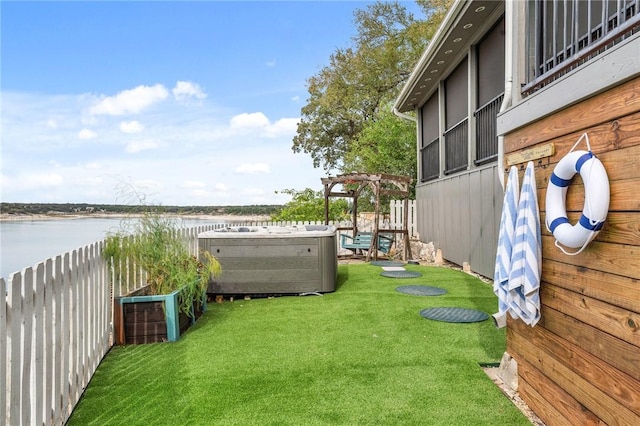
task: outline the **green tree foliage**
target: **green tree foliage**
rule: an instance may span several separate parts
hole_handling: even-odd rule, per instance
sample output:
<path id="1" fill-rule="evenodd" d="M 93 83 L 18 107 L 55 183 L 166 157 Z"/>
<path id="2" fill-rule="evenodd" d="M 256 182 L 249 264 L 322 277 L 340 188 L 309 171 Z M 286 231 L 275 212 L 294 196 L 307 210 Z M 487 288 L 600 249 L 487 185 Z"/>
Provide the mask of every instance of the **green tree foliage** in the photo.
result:
<path id="1" fill-rule="evenodd" d="M 309 96 L 306 105 L 302 108 L 300 121 L 292 148 L 294 152 L 305 152 L 311 156 L 315 167 L 322 167 L 326 170 L 355 171 L 377 173 L 382 172 L 415 175 L 415 123 L 406 123 L 389 113 L 392 104 L 447 10 L 451 0 L 422 0 L 417 2 L 427 19 L 418 20 L 399 2 L 377 2 L 355 13 L 356 34 L 350 47 L 337 49 L 329 59 L 329 64 L 307 80 Z M 390 143 L 388 147 L 373 147 Z M 403 150 L 403 155 L 398 154 L 397 150 Z"/>
<path id="2" fill-rule="evenodd" d="M 280 211 L 272 216 L 273 221 L 324 221 L 324 195 L 322 191 L 315 191 L 307 187 L 306 189 L 299 191 L 292 189 L 285 189 L 279 192 L 293 196 L 292 200 L 285 205 Z M 336 221 L 348 219 L 348 213 L 349 205 L 345 199 L 331 199 L 329 206 L 329 220 Z"/>
<path id="3" fill-rule="evenodd" d="M 417 163 L 415 123 L 404 120 L 400 120 L 388 109 L 384 109 L 378 115 L 378 119 L 368 124 L 353 142 L 351 150 L 345 153 L 344 164 L 345 171 L 363 171 L 375 173 L 383 173 L 410 176 L 415 176 Z"/>

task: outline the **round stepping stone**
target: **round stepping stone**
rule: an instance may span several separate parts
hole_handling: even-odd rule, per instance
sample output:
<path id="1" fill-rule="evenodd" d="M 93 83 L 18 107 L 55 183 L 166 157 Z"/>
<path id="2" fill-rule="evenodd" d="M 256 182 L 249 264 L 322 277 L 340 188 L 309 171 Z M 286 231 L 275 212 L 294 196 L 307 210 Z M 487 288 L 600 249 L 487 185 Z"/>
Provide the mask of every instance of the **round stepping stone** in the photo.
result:
<path id="1" fill-rule="evenodd" d="M 440 288 L 431 286 L 419 285 L 408 285 L 406 286 L 400 286 L 396 288 L 396 291 L 407 294 L 418 296 L 433 296 L 442 295 L 448 292 L 444 289 Z"/>
<path id="2" fill-rule="evenodd" d="M 397 266 L 404 266 L 404 263 L 395 261 L 384 260 L 381 260 L 377 261 L 371 261 L 370 264 L 374 266 L 390 267 Z"/>
<path id="3" fill-rule="evenodd" d="M 456 307 L 438 307 L 434 308 L 428 308 L 420 311 L 420 315 L 424 318 L 439 321 L 453 323 L 465 323 L 480 322 L 489 318 L 489 315 L 484 312 L 476 310 Z"/>
<path id="4" fill-rule="evenodd" d="M 405 271 L 406 269 L 402 266 L 384 266 L 382 267 L 383 271 Z"/>
<path id="5" fill-rule="evenodd" d="M 422 276 L 422 274 L 418 272 L 405 270 L 403 271 L 385 271 L 381 272 L 381 275 L 385 277 L 396 278 L 414 278 Z"/>

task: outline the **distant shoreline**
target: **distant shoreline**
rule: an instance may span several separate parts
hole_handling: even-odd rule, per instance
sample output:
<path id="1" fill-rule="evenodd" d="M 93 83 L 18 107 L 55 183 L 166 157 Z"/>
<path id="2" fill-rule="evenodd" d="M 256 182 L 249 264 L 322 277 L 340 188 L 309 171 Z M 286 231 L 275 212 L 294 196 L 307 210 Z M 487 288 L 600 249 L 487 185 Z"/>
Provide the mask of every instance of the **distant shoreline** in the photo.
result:
<path id="1" fill-rule="evenodd" d="M 66 213 L 34 214 L 8 214 L 0 213 L 0 222 L 23 221 L 69 220 L 77 219 L 106 218 L 123 218 L 141 216 L 135 214 L 113 213 L 92 213 L 88 214 Z M 270 216 L 258 215 L 222 215 L 200 214 L 169 214 L 172 216 L 188 219 L 192 219 L 211 220 L 227 222 L 260 222 L 271 221 Z"/>

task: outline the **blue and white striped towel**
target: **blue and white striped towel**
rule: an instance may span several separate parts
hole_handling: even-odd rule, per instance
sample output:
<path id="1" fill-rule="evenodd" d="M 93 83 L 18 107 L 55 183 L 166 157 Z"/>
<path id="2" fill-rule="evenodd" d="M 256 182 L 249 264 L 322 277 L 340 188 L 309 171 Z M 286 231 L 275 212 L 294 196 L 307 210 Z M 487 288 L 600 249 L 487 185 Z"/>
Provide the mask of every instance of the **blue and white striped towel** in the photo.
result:
<path id="1" fill-rule="evenodd" d="M 540 303 L 539 292 L 541 272 L 541 239 L 540 220 L 533 163 L 529 162 L 526 169 L 519 200 L 514 242 L 511 260 L 511 268 L 509 276 L 509 303 L 510 311 L 515 314 L 527 324 L 533 326 L 540 320 Z"/>
<path id="2" fill-rule="evenodd" d="M 503 204 L 498 240 L 493 287 L 494 292 L 498 298 L 499 313 L 503 314 L 507 312 L 509 308 L 508 297 L 509 293 L 508 284 L 509 276 L 511 268 L 511 261 L 512 251 L 515 233 L 519 192 L 519 180 L 517 168 L 512 166 L 509 173 Z"/>

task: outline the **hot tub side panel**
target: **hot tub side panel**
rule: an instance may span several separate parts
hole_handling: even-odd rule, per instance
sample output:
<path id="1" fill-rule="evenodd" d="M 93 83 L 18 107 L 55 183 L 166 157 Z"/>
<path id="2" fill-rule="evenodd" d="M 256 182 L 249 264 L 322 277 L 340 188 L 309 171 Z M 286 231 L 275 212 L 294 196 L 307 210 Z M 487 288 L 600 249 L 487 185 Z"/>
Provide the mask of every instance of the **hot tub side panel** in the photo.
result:
<path id="1" fill-rule="evenodd" d="M 250 238 L 201 238 L 199 242 L 200 248 L 207 250 L 217 258 L 222 268 L 222 274 L 215 280 L 210 282 L 207 290 L 208 294 L 294 294 L 308 292 L 335 292 L 337 273 L 337 263 L 335 235 L 318 237 L 306 237 Z"/>

